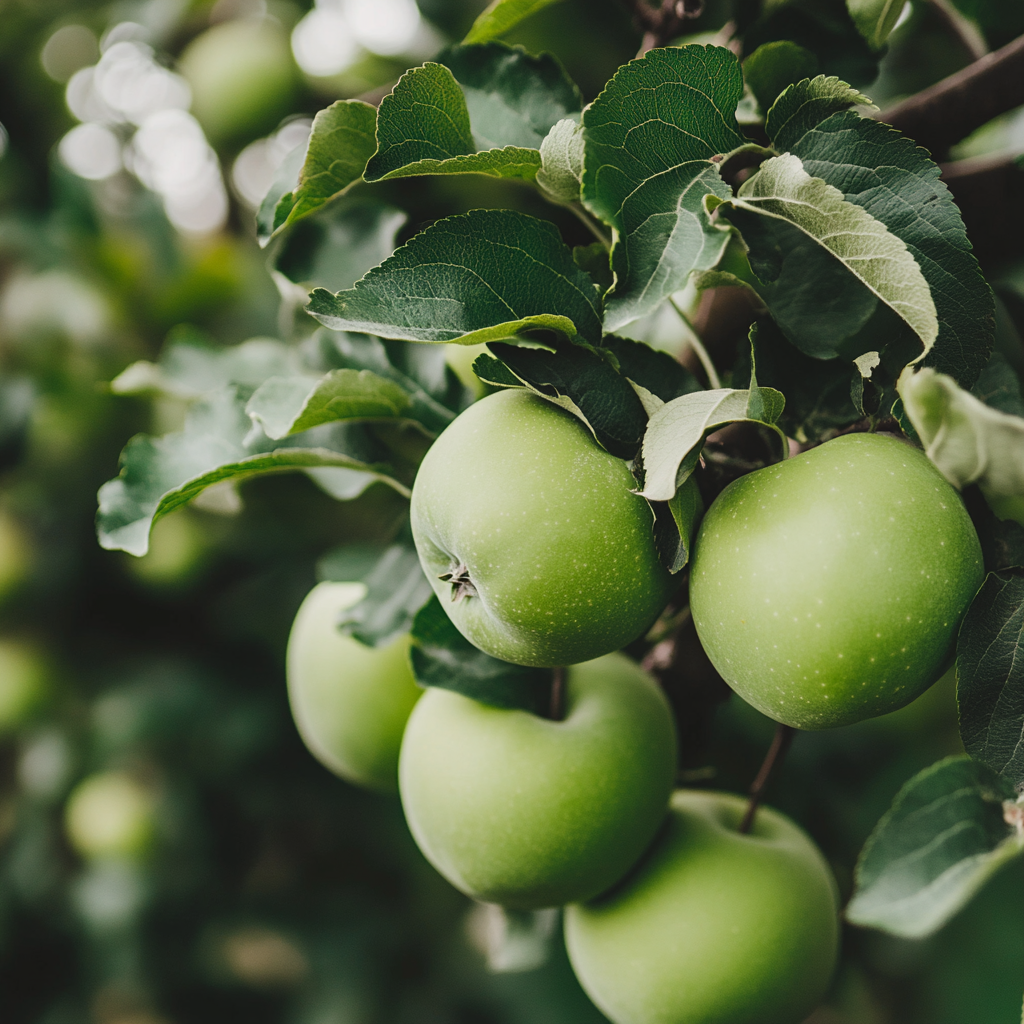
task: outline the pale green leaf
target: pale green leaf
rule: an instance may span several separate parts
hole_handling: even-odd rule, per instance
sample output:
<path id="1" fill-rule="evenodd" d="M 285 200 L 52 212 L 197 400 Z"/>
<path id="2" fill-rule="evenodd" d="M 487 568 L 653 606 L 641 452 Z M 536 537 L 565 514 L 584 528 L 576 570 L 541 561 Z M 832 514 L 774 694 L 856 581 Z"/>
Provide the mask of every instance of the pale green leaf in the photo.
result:
<path id="1" fill-rule="evenodd" d="M 328 373 L 321 378 L 300 377 L 273 377 L 263 383 L 250 399 L 246 407 L 248 415 L 261 425 L 268 437 L 276 440 L 325 423 L 342 420 L 379 419 L 397 418 L 408 412 L 411 405 L 410 397 L 397 384 L 368 370 L 338 369 Z"/>
<path id="2" fill-rule="evenodd" d="M 537 183 L 544 191 L 558 202 L 569 203 L 579 201 L 583 168 L 584 144 L 581 124 L 571 119 L 563 119 L 554 125 L 540 146 L 541 167 L 536 176 Z"/>
<path id="3" fill-rule="evenodd" d="M 553 224 L 512 210 L 480 210 L 435 222 L 349 290 L 334 294 L 318 289 L 312 293 L 308 311 L 326 327 L 422 342 L 457 342 L 468 344 L 513 337 L 527 329 L 548 329 L 596 346 L 601 340 L 601 327 L 597 291 L 590 279 L 576 264 Z"/>
<path id="4" fill-rule="evenodd" d="M 877 50 L 884 46 L 904 8 L 905 0 L 847 0 L 848 10 L 858 30 L 873 50 Z"/>
<path id="5" fill-rule="evenodd" d="M 1019 518 L 1012 511 L 1024 508 L 1024 418 L 1007 414 L 990 407 L 959 387 L 952 378 L 927 367 L 914 372 L 908 367 L 900 377 L 898 389 L 906 411 L 929 457 L 952 484 L 958 488 L 977 483 L 994 510 L 1002 518 Z"/>
<path id="6" fill-rule="evenodd" d="M 463 41 L 467 44 L 484 42 L 496 38 L 508 31 L 522 20 L 552 4 L 558 0 L 492 0 L 491 4 L 477 17 Z"/>
<path id="7" fill-rule="evenodd" d="M 788 154 L 764 162 L 759 171 L 744 183 L 737 197 L 723 202 L 712 196 L 707 205 L 718 216 L 724 216 L 739 228 L 750 250 L 751 267 L 767 289 L 761 292 L 780 325 L 798 346 L 811 355 L 827 358 L 840 353 L 853 358 L 879 345 L 863 339 L 861 352 L 842 352 L 843 336 L 807 337 L 786 314 L 792 308 L 793 290 L 808 286 L 806 271 L 803 280 L 786 280 L 785 263 L 795 255 L 801 258 L 801 268 L 820 255 L 819 263 L 828 268 L 828 257 L 834 257 L 847 275 L 894 312 L 912 329 L 919 339 L 923 356 L 931 349 L 938 332 L 937 317 L 929 286 L 906 244 L 861 207 L 846 201 L 840 191 L 807 173 L 798 157 Z M 848 317 L 853 337 L 874 312 L 874 303 L 856 300 L 857 309 Z M 824 310 L 838 299 L 836 293 L 824 292 L 816 300 Z M 803 315 L 806 311 L 806 301 L 795 307 Z"/>
<path id="8" fill-rule="evenodd" d="M 617 280 L 606 302 L 605 325 L 609 333 L 653 311 L 661 302 L 684 285 L 691 271 L 710 269 L 719 261 L 730 234 L 710 223 L 701 205 L 706 194 L 727 198 L 732 192 L 720 178 L 716 159 L 748 141 L 739 132 L 734 112 L 744 91 L 738 59 L 727 48 L 693 45 L 657 49 L 621 68 L 584 114 L 585 155 L 582 194 L 586 207 L 615 230 L 611 261 Z"/>
<path id="9" fill-rule="evenodd" d="M 836 77 L 819 76 L 792 84 L 781 93 L 767 114 L 765 129 L 776 148 L 781 151 L 790 151 L 799 139 L 809 130 L 833 114 L 857 105 L 874 107 L 869 98 Z"/>

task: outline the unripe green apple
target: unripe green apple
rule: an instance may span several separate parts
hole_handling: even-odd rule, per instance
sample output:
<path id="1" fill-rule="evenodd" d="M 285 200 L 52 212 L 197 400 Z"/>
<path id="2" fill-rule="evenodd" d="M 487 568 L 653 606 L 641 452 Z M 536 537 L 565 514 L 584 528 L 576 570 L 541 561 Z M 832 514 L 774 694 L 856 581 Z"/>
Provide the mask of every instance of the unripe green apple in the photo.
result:
<path id="1" fill-rule="evenodd" d="M 287 654 L 288 693 L 294 719 L 307 748 L 330 770 L 350 782 L 383 791 L 396 791 L 398 758 L 403 730 L 412 709 L 422 692 L 415 683 L 409 661 L 410 638 L 407 634 L 380 648 L 369 647 L 339 631 L 337 624 L 340 613 L 360 601 L 366 590 L 361 583 L 320 583 L 307 595 L 296 616 L 289 639 Z"/>
<path id="2" fill-rule="evenodd" d="M 192 89 L 192 111 L 214 145 L 245 141 L 273 128 L 290 109 L 295 90 L 296 72 L 287 36 L 276 22 L 244 19 L 224 22 L 209 29 L 191 42 L 180 57 L 179 69 Z"/>
<path id="3" fill-rule="evenodd" d="M 828 866 L 812 841 L 788 819 L 768 807 L 759 808 L 750 835 L 738 832 L 746 801 L 724 793 L 679 791 L 672 796 L 669 820 L 644 858 L 622 884 L 594 902 L 565 908 L 565 937 L 572 966 L 584 990 L 614 1024 L 799 1024 L 826 993 L 836 962 L 839 932 L 836 887 Z"/>
<path id="4" fill-rule="evenodd" d="M 0 641 L 0 735 L 16 731 L 32 714 L 45 699 L 49 687 L 48 673 L 45 665 L 38 653 L 22 643 L 5 639 Z"/>
<path id="5" fill-rule="evenodd" d="M 951 659 L 958 627 L 984 577 L 980 543 L 959 495 L 921 452 L 891 436 L 860 433 L 842 436 L 787 461 L 746 475 L 728 486 L 708 510 L 695 543 L 690 583 L 691 609 L 699 637 L 716 669 L 741 697 L 773 719 L 805 730 L 841 726 L 896 710 L 912 701 L 943 674 Z"/>
<path id="6" fill-rule="evenodd" d="M 517 909 L 542 908 L 593 896 L 611 886 L 638 858 L 662 822 L 676 769 L 675 729 L 669 705 L 655 680 L 622 654 L 614 654 L 568 669 L 565 682 L 565 718 L 558 722 L 521 711 L 490 707 L 448 690 L 430 689 L 410 716 L 400 758 L 400 789 L 407 822 L 424 855 L 453 885 L 475 898 Z"/>
<path id="7" fill-rule="evenodd" d="M 88 858 L 108 857 L 130 859 L 138 859 L 148 852 L 155 835 L 155 799 L 151 791 L 129 776 L 121 772 L 111 771 L 91 775 L 78 784 L 69 797 L 65 810 L 65 828 L 70 843 L 79 854 Z"/>
<path id="8" fill-rule="evenodd" d="M 485 397 L 460 415 L 430 448 L 419 469 L 413 489 L 411 511 L 413 533 L 423 568 L 448 615 L 463 635 L 487 654 L 520 665 L 551 666 L 574 664 L 617 650 L 640 635 L 659 614 L 672 590 L 672 578 L 659 562 L 653 535 L 653 517 L 647 502 L 631 491 L 637 486 L 626 463 L 602 449 L 576 417 L 525 390 L 508 390 Z"/>

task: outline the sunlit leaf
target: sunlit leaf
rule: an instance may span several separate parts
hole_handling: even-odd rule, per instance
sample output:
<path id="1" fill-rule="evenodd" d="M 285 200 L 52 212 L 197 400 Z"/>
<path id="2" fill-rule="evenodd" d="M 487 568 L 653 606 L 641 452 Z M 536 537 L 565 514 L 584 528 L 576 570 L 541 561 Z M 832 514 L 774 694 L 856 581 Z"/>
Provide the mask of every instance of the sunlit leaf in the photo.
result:
<path id="1" fill-rule="evenodd" d="M 494 0 L 477 17 L 463 41 L 465 43 L 480 43 L 496 38 L 512 28 L 522 20 L 552 4 L 558 0 Z"/>

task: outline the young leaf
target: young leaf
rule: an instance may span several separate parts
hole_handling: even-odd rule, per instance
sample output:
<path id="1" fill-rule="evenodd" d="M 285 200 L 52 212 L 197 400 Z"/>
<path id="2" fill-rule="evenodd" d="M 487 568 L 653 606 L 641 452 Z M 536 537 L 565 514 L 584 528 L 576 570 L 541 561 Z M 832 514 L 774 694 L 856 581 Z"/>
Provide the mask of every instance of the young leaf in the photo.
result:
<path id="1" fill-rule="evenodd" d="M 927 367 L 914 372 L 909 366 L 900 377 L 898 388 L 904 407 L 930 458 L 953 485 L 960 488 L 976 482 L 998 516 L 1024 523 L 1024 418 L 1006 414 L 991 408 L 957 385 L 952 378 Z"/>
<path id="2" fill-rule="evenodd" d="M 245 411 L 245 397 L 233 386 L 196 402 L 189 410 L 183 431 L 157 438 L 140 435 L 131 440 L 122 454 L 120 475 L 100 487 L 97 526 L 101 547 L 145 555 L 152 522 L 189 502 L 209 486 L 227 480 L 236 481 L 259 474 L 317 467 L 344 467 L 370 472 L 408 496 L 413 467 L 402 465 L 389 445 L 366 424 L 344 423 L 322 426 L 277 443 L 252 423 Z"/>
<path id="3" fill-rule="evenodd" d="M 583 170 L 584 144 L 582 124 L 567 117 L 559 121 L 552 127 L 540 145 L 541 167 L 536 176 L 537 183 L 547 194 L 561 204 L 579 201 Z"/>
<path id="4" fill-rule="evenodd" d="M 953 916 L 1003 864 L 1024 852 L 1020 810 L 1011 783 L 965 755 L 945 759 L 920 772 L 904 786 L 867 841 L 857 864 L 855 893 L 846 910 L 846 918 L 854 924 L 878 928 L 902 937 L 921 938 L 934 932 Z"/>
<path id="5" fill-rule="evenodd" d="M 424 687 L 434 686 L 450 690 L 494 707 L 517 709 L 544 715 L 551 704 L 552 670 L 514 665 L 492 657 L 479 650 L 461 635 L 445 612 L 436 596 L 432 596 L 416 615 L 412 625 L 413 646 L 411 652 L 411 662 L 417 682 Z"/>
<path id="6" fill-rule="evenodd" d="M 858 30 L 872 49 L 879 50 L 884 46 L 904 8 L 904 0 L 847 0 L 848 10 Z"/>
<path id="7" fill-rule="evenodd" d="M 747 421 L 760 423 L 773 429 L 779 438 L 780 459 L 788 455 L 788 442 L 775 424 L 783 409 L 785 400 L 782 394 L 769 388 L 759 388 L 753 380 L 750 390 L 717 389 L 687 394 L 668 403 L 652 416 L 644 436 L 642 450 L 645 486 L 640 493 L 651 501 L 668 501 L 676 495 L 677 490 L 688 478 L 695 468 L 704 442 L 708 435 L 730 423 Z"/>
<path id="8" fill-rule="evenodd" d="M 786 87 L 801 80 L 813 78 L 818 70 L 818 61 L 814 54 L 789 40 L 776 40 L 761 45 L 743 61 L 743 73 L 744 79 L 757 100 L 761 110 L 767 111 Z"/>
<path id="9" fill-rule="evenodd" d="M 968 753 L 1019 786 L 1024 784 L 1024 571 L 989 574 L 961 625 L 957 643 L 957 689 L 961 736 Z"/>
<path id="10" fill-rule="evenodd" d="M 856 105 L 874 107 L 869 98 L 837 78 L 820 75 L 812 79 L 797 82 L 783 91 L 769 110 L 766 117 L 765 130 L 777 150 L 790 151 L 808 131 L 832 115 Z"/>
<path id="11" fill-rule="evenodd" d="M 718 261 L 730 235 L 708 222 L 701 205 L 706 194 L 727 198 L 732 193 L 720 178 L 715 160 L 748 141 L 740 133 L 734 113 L 744 90 L 741 72 L 735 56 L 725 48 L 693 45 L 652 50 L 619 70 L 584 115 L 585 154 L 582 193 L 585 206 L 616 231 L 611 258 L 617 281 L 606 303 L 605 327 L 609 333 L 654 310 L 663 300 L 683 286 L 692 270 L 711 269 Z"/>
<path id="12" fill-rule="evenodd" d="M 411 402 L 405 391 L 396 384 L 367 370 L 337 369 L 320 378 L 300 377 L 274 377 L 264 382 L 247 403 L 246 411 L 253 420 L 261 425 L 268 437 L 276 440 L 325 423 L 343 420 L 387 419 L 407 415 Z"/>
<path id="13" fill-rule="evenodd" d="M 378 266 L 395 251 L 397 234 L 407 220 L 407 215 L 397 208 L 374 201 L 345 199 L 332 205 L 320 215 L 303 220 L 289 232 L 273 261 L 275 269 L 292 281 L 310 288 L 319 287 L 332 291 L 347 289 L 374 267 Z"/>
<path id="14" fill-rule="evenodd" d="M 465 43 L 482 43 L 500 36 L 524 19 L 557 1 L 558 0 L 493 0 L 486 9 L 477 17 L 463 41 Z"/>
<path id="15" fill-rule="evenodd" d="M 851 359 L 880 346 L 875 333 L 861 334 L 880 302 L 896 313 L 916 334 L 923 354 L 930 350 L 939 330 L 929 286 L 905 244 L 862 208 L 846 201 L 840 191 L 807 173 L 798 157 L 787 154 L 767 160 L 756 174 L 743 184 L 736 199 L 707 198 L 708 210 L 737 226 L 748 246 L 751 267 L 763 286 L 759 291 L 787 336 L 806 354 L 822 359 L 842 354 Z M 827 275 L 830 287 L 822 287 L 821 274 Z"/>
<path id="16" fill-rule="evenodd" d="M 396 542 L 374 552 L 357 548 L 353 557 L 346 557 L 346 548 L 339 549 L 320 563 L 320 572 L 333 579 L 343 572 L 344 578 L 338 582 L 362 582 L 366 587 L 366 594 L 360 602 L 343 612 L 337 623 L 342 630 L 368 646 L 385 646 L 402 634 L 410 632 L 415 617 L 434 593 L 423 572 L 410 536 L 406 530 Z"/>
<path id="17" fill-rule="evenodd" d="M 334 295 L 322 289 L 313 290 L 307 310 L 324 325 L 335 330 L 356 331 L 412 341 L 474 343 L 511 338 L 527 329 L 548 329 L 596 346 L 601 340 L 601 326 L 597 291 L 587 275 L 574 264 L 572 255 L 552 223 L 509 210 L 478 210 L 435 222 L 349 290 Z"/>
<path id="18" fill-rule="evenodd" d="M 493 342 L 489 348 L 520 381 L 581 419 L 607 451 L 623 459 L 632 459 L 637 453 L 647 420 L 643 405 L 631 385 L 601 355 L 578 346 L 566 346 L 555 352 Z"/>
<path id="19" fill-rule="evenodd" d="M 359 100 L 340 100 L 319 112 L 315 118 L 295 190 L 283 193 L 275 203 L 272 222 L 262 206 L 260 212 L 260 241 L 264 246 L 271 237 L 288 225 L 322 207 L 327 201 L 343 192 L 360 179 L 376 144 L 374 132 L 377 112 L 371 105 Z M 273 187 L 265 205 L 274 192 Z"/>
<path id="20" fill-rule="evenodd" d="M 834 113 L 822 122 L 799 131 L 787 130 L 787 148 L 803 162 L 805 171 L 843 192 L 847 201 L 861 207 L 905 243 L 930 288 L 938 323 L 938 337 L 922 364 L 954 376 L 963 387 L 971 388 L 985 365 L 993 342 L 995 324 L 992 294 L 973 255 L 959 211 L 945 185 L 939 179 L 940 169 L 918 146 L 889 127 L 851 111 Z"/>

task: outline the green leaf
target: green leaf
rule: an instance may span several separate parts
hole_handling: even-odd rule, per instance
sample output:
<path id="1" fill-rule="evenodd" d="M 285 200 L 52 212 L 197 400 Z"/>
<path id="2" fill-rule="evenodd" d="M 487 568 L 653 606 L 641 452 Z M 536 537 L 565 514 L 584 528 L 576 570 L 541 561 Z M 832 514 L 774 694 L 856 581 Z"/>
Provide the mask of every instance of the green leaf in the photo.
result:
<path id="1" fill-rule="evenodd" d="M 417 614 L 412 625 L 413 647 L 411 653 L 413 671 L 417 681 L 421 686 L 448 689 L 494 707 L 525 710 L 542 716 L 551 704 L 552 670 L 514 665 L 494 658 L 479 650 L 461 635 L 434 595 L 429 601 Z"/>
<path id="2" fill-rule="evenodd" d="M 939 329 L 929 286 L 906 244 L 862 208 L 846 201 L 838 190 L 806 172 L 797 156 L 786 154 L 769 160 L 742 186 L 736 198 L 724 201 L 710 196 L 707 205 L 716 217 L 725 217 L 739 229 L 749 249 L 750 265 L 763 286 L 759 291 L 782 330 L 804 353 L 821 359 L 841 355 L 851 359 L 881 346 L 876 331 L 866 330 L 880 303 L 892 310 L 917 335 L 923 354 L 931 349 Z M 883 334 L 880 341 L 893 345 L 899 338 Z"/>
<path id="3" fill-rule="evenodd" d="M 734 113 L 744 90 L 741 72 L 735 56 L 725 48 L 691 45 L 653 50 L 620 69 L 584 114 L 585 155 L 582 192 L 585 205 L 616 232 L 611 258 L 617 281 L 606 302 L 605 326 L 609 333 L 654 310 L 663 300 L 683 286 L 692 270 L 710 269 L 718 262 L 730 235 L 709 223 L 702 207 L 704 195 L 731 196 L 714 160 L 748 141 L 739 132 Z"/>
<path id="4" fill-rule="evenodd" d="M 960 628 L 957 644 L 957 691 L 961 734 L 966 752 L 1019 786 L 1024 785 L 1024 571 L 989 574 L 970 607 Z"/>
<path id="5" fill-rule="evenodd" d="M 368 646 L 385 646 L 402 634 L 410 632 L 416 615 L 433 595 L 429 582 L 424 575 L 410 535 L 406 529 L 395 543 L 373 551 L 360 547 L 351 553 L 338 549 L 322 561 L 319 567 L 321 573 L 333 579 L 344 572 L 344 582 L 362 582 L 366 587 L 366 594 L 360 602 L 343 612 L 337 623 L 342 630 Z"/>
<path id="6" fill-rule="evenodd" d="M 264 382 L 247 403 L 246 410 L 249 416 L 261 425 L 269 438 L 277 440 L 325 423 L 345 420 L 385 419 L 402 417 L 408 413 L 411 402 L 405 391 L 395 383 L 368 370 L 337 369 L 320 378 L 302 377 L 274 377 Z"/>
<path id="7" fill-rule="evenodd" d="M 261 244 L 288 225 L 313 212 L 360 180 L 376 144 L 374 133 L 377 113 L 373 106 L 359 100 L 339 100 L 319 112 L 314 119 L 309 142 L 294 191 L 283 193 L 274 205 L 273 222 L 269 223 L 262 205 L 259 216 Z"/>
<path id="8" fill-rule="evenodd" d="M 556 122 L 540 145 L 541 166 L 536 175 L 537 184 L 553 199 L 561 203 L 570 203 L 578 201 L 580 197 L 584 158 L 584 141 L 582 124 L 569 117 Z"/>
<path id="9" fill-rule="evenodd" d="M 477 17 L 463 41 L 465 44 L 485 42 L 504 34 L 522 20 L 552 4 L 558 0 L 493 0 L 486 9 Z"/>
<path id="10" fill-rule="evenodd" d="M 583 97 L 562 66 L 551 54 L 532 55 L 520 48 L 493 42 L 482 45 L 453 46 L 442 53 L 438 61 L 448 67 L 461 87 L 469 115 L 476 150 L 516 147 L 538 150 L 548 133 L 557 122 L 568 117 L 577 119 L 583 106 Z"/>
<path id="11" fill-rule="evenodd" d="M 667 353 L 653 348 L 645 343 L 615 336 L 604 338 L 604 350 L 612 353 L 619 365 L 619 372 L 627 379 L 663 401 L 668 402 L 682 395 L 701 390 L 701 384 L 689 370 Z"/>
<path id="12" fill-rule="evenodd" d="M 640 493 L 651 501 L 670 501 L 696 467 L 703 444 L 708 435 L 732 422 L 756 422 L 772 428 L 778 435 L 780 459 L 788 455 L 788 442 L 775 424 L 783 409 L 785 400 L 782 394 L 769 388 L 759 388 L 754 380 L 750 390 L 716 389 L 687 394 L 668 403 L 651 417 L 643 441 L 644 488 Z"/>
<path id="13" fill-rule="evenodd" d="M 1024 852 L 1024 836 L 1019 825 L 1008 824 L 1009 819 L 1022 820 L 1011 783 L 964 755 L 942 760 L 916 775 L 902 789 L 867 841 L 857 864 L 855 893 L 846 910 L 846 918 L 854 924 L 878 928 L 906 938 L 921 938 L 934 932 L 967 903 L 1000 866 Z"/>
<path id="14" fill-rule="evenodd" d="M 1024 399 L 1020 381 L 1009 362 L 1000 350 L 995 350 L 971 390 L 972 394 L 987 405 L 1002 412 L 1024 418 Z"/>
<path id="15" fill-rule="evenodd" d="M 803 162 L 805 171 L 843 192 L 846 200 L 861 207 L 903 241 L 922 271 L 934 301 L 938 325 L 938 338 L 922 364 L 954 376 L 963 387 L 971 388 L 985 365 L 992 347 L 995 325 L 992 293 L 973 255 L 959 211 L 945 185 L 939 179 L 940 169 L 913 141 L 877 121 L 844 110 L 815 125 L 789 131 L 786 147 Z"/>
<path id="16" fill-rule="evenodd" d="M 257 239 L 260 246 L 264 247 L 274 235 L 276 229 L 282 225 L 291 209 L 308 146 L 308 141 L 296 146 L 286 155 L 274 176 L 270 188 L 261 203 L 256 215 Z"/>
<path id="17" fill-rule="evenodd" d="M 488 347 L 521 382 L 581 419 L 602 446 L 612 454 L 623 459 L 632 459 L 638 451 L 647 420 L 643 405 L 634 390 L 606 359 L 593 351 L 577 346 L 564 347 L 555 352 L 492 342 Z"/>
<path id="18" fill-rule="evenodd" d="M 875 109 L 869 98 L 836 77 L 818 76 L 812 79 L 795 83 L 781 93 L 767 114 L 765 126 L 766 132 L 776 148 L 781 151 L 790 151 L 808 131 L 837 112 L 845 111 L 852 106 L 865 105 Z"/>
<path id="19" fill-rule="evenodd" d="M 858 30 L 872 49 L 878 50 L 883 47 L 900 16 L 904 6 L 904 0 L 847 0 L 848 10 Z"/>
<path id="20" fill-rule="evenodd" d="M 102 547 L 142 555 L 147 551 L 150 527 L 157 519 L 189 502 L 208 487 L 225 480 L 237 481 L 258 474 L 319 467 L 345 467 L 372 473 L 406 495 L 415 468 L 395 455 L 402 439 L 398 427 L 389 437 L 375 432 L 368 424 L 341 423 L 322 426 L 290 438 L 284 444 L 273 440 L 252 423 L 245 410 L 246 397 L 232 386 L 196 402 L 190 409 L 182 431 L 157 438 L 140 435 L 130 441 L 121 456 L 121 475 L 103 485 L 99 492 L 98 536 Z"/>
<path id="21" fill-rule="evenodd" d="M 991 408 L 957 385 L 953 379 L 930 368 L 922 368 L 915 373 L 909 366 L 899 379 L 898 389 L 906 411 L 929 457 L 952 484 L 959 488 L 976 483 L 998 516 L 1022 521 L 1024 514 L 1024 418 L 1009 415 Z"/>
<path id="22" fill-rule="evenodd" d="M 310 288 L 319 287 L 334 291 L 347 289 L 374 267 L 379 265 L 395 251 L 397 234 L 407 220 L 407 215 L 395 207 L 363 199 L 353 200 L 345 199 L 332 205 L 319 216 L 311 217 L 296 225 L 288 234 L 274 260 L 274 268 L 292 281 Z"/>
<path id="23" fill-rule="evenodd" d="M 597 345 L 601 339 L 601 326 L 597 291 L 587 275 L 577 267 L 553 224 L 511 210 L 479 210 L 435 222 L 349 290 L 334 295 L 317 288 L 306 310 L 327 327 L 413 341 L 474 343 L 512 338 L 528 329 L 547 329 Z"/>
<path id="24" fill-rule="evenodd" d="M 510 910 L 495 904 L 479 903 L 473 912 L 475 938 L 478 930 L 482 939 L 488 970 L 494 973 L 518 973 L 537 969 L 548 961 L 555 941 L 559 912 L 558 907 L 529 911 Z"/>
<path id="25" fill-rule="evenodd" d="M 809 79 L 816 75 L 818 68 L 818 59 L 810 51 L 788 40 L 776 40 L 760 46 L 743 61 L 743 76 L 762 110 L 767 111 L 783 91 L 790 85 L 803 79 Z"/>
<path id="26" fill-rule="evenodd" d="M 656 502 L 652 505 L 655 515 L 655 542 L 663 565 L 673 574 L 678 573 L 688 564 L 696 531 L 704 512 L 703 498 L 692 474 L 677 491 L 674 497 L 667 502 Z"/>

